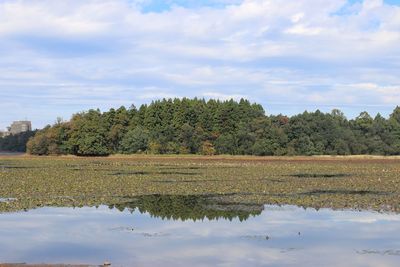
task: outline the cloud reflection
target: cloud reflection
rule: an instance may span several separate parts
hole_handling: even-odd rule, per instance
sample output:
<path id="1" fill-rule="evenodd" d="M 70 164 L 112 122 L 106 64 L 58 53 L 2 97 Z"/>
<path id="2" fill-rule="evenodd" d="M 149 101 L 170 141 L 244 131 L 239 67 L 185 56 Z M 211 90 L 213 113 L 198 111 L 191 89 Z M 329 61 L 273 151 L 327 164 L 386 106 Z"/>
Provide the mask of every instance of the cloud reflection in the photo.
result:
<path id="1" fill-rule="evenodd" d="M 356 251 L 399 251 L 400 215 L 365 212 L 304 209 L 291 206 L 265 206 L 265 210 L 258 216 L 252 217 L 242 222 L 238 219 L 228 220 L 223 219 L 198 221 L 188 220 L 164 220 L 136 210 L 132 213 L 128 210 L 120 211 L 103 206 L 97 209 L 88 207 L 76 209 L 68 208 L 43 208 L 22 213 L 0 214 L 0 258 L 2 262 L 59 263 L 82 263 L 99 264 L 108 259 L 115 265 L 130 266 L 134 265 L 147 266 L 317 266 L 395 266 L 400 257 L 396 254 L 358 253 Z M 131 231 L 114 230 L 127 228 Z"/>

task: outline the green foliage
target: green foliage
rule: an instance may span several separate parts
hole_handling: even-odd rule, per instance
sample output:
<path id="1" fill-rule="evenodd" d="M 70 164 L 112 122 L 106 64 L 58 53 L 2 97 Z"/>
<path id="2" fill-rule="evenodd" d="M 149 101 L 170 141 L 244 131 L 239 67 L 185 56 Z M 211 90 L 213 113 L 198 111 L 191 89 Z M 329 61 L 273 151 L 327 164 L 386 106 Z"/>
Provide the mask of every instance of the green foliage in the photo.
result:
<path id="1" fill-rule="evenodd" d="M 234 135 L 228 133 L 224 133 L 217 138 L 215 142 L 215 147 L 218 154 L 229 154 L 233 155 L 237 154 L 236 151 L 237 145 L 237 141 Z"/>
<path id="2" fill-rule="evenodd" d="M 30 132 L 25 132 L 13 135 L 6 136 L 4 137 L 0 137 L 0 151 L 21 152 L 26 152 L 26 145 L 29 139 L 30 138 L 35 135 L 35 132 L 29 131 Z"/>
<path id="3" fill-rule="evenodd" d="M 47 155 L 68 154 L 70 150 L 67 144 L 69 137 L 68 130 L 69 132 L 69 123 L 65 123 L 60 120 L 56 124 L 51 127 L 50 125 L 46 126 L 43 130 L 37 132 L 35 136 L 29 139 L 27 145 L 27 149 L 28 153 L 38 155 Z"/>
<path id="4" fill-rule="evenodd" d="M 272 140 L 265 139 L 263 140 L 261 139 L 256 141 L 252 148 L 253 152 L 254 155 L 261 156 L 270 156 L 275 154 L 275 152 L 278 148 L 278 144 L 271 141 Z"/>
<path id="5" fill-rule="evenodd" d="M 204 154 L 208 155 L 219 154 L 248 155 L 333 155 L 368 154 L 395 155 L 400 154 L 400 107 L 396 108 L 388 120 L 378 114 L 374 119 L 365 111 L 353 120 L 348 120 L 341 111 L 336 109 L 329 113 L 324 113 L 318 110 L 314 112 L 306 112 L 290 117 L 282 115 L 274 116 L 266 116 L 262 106 L 242 99 L 238 102 L 231 100 L 226 101 L 182 98 L 184 99 L 166 99 L 154 101 L 149 105 L 141 105 L 138 110 L 133 104 L 128 110 L 124 107 L 103 112 L 96 110 L 75 114 L 69 122 L 59 122 L 40 131 L 28 143 L 29 153 L 41 155 L 54 154 L 70 154 L 86 156 L 99 156 L 114 153 L 189 154 Z"/>
<path id="6" fill-rule="evenodd" d="M 143 128 L 140 126 L 138 126 L 132 130 L 128 131 L 122 140 L 120 144 L 120 149 L 122 153 L 130 154 L 135 153 L 147 151 L 149 139 L 149 135 L 147 131 Z"/>
<path id="7" fill-rule="evenodd" d="M 212 143 L 211 142 L 207 140 L 208 141 L 204 141 L 201 146 L 201 151 L 200 149 L 201 154 L 210 156 L 215 154 L 215 152 L 216 152 L 214 147 Z"/>
<path id="8" fill-rule="evenodd" d="M 70 139 L 68 140 L 72 153 L 83 156 L 104 156 L 110 153 L 108 146 L 108 142 L 107 137 L 108 133 L 106 123 L 106 117 L 98 110 L 90 110 L 86 113 L 77 114 L 73 117 L 71 121 L 71 126 Z"/>

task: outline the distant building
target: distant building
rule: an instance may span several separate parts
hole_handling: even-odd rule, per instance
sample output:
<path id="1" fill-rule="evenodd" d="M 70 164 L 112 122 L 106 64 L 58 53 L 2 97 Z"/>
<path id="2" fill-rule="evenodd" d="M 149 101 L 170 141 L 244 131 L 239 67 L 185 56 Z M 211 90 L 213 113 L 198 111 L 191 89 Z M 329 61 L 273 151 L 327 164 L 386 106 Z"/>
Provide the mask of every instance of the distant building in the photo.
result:
<path id="1" fill-rule="evenodd" d="M 10 127 L 7 127 L 8 131 L 4 132 L 0 132 L 0 137 L 4 137 L 13 134 L 13 135 L 25 132 L 32 131 L 32 126 L 30 121 L 14 121 L 11 125 Z"/>
<path id="2" fill-rule="evenodd" d="M 11 134 L 18 134 L 24 132 L 31 131 L 32 129 L 31 122 L 29 121 L 14 121 L 8 129 Z"/>

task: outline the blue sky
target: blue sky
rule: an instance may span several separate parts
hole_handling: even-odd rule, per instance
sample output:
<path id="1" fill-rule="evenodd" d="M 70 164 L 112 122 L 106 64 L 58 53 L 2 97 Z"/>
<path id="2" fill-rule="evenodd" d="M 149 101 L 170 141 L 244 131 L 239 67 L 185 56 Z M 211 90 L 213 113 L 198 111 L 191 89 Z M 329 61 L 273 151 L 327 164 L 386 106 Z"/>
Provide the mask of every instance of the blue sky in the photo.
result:
<path id="1" fill-rule="evenodd" d="M 68 120 L 73 113 L 99 107 L 102 111 L 113 107 L 137 105 L 165 97 L 197 97 L 225 99 L 242 97 L 262 104 L 268 114 L 293 114 L 318 109 L 328 112 L 334 108 L 340 108 L 350 119 L 365 110 L 374 115 L 379 112 L 386 116 L 400 103 L 400 0 L 350 0 L 209 0 L 203 1 L 161 0 L 0 0 L 0 130 L 4 128 L 14 120 L 31 119 L 34 127 L 42 127 L 60 117 Z"/>

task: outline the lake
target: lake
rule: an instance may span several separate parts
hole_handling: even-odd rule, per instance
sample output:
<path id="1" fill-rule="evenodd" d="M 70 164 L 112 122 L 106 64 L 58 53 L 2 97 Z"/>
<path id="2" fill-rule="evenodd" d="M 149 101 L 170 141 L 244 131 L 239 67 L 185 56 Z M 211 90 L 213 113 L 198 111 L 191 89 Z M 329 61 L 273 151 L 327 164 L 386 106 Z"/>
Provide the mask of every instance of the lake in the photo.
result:
<path id="1" fill-rule="evenodd" d="M 400 259 L 400 215 L 392 213 L 382 213 L 366 211 L 320 209 L 304 208 L 294 206 L 246 205 L 240 204 L 236 206 L 219 204 L 205 205 L 192 197 L 144 198 L 135 202 L 122 205 L 74 208 L 45 207 L 22 212 L 0 214 L 0 263 L 15 263 L 20 262 L 39 263 L 101 264 L 105 261 L 111 262 L 113 266 L 364 266 L 398 266 Z"/>

